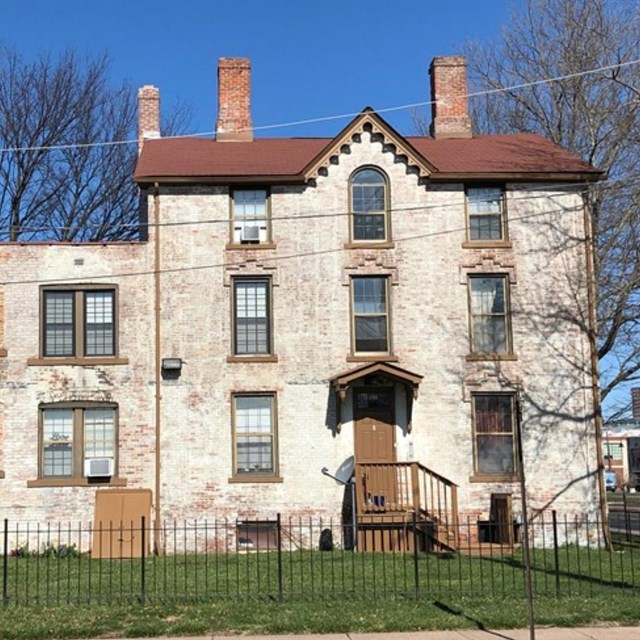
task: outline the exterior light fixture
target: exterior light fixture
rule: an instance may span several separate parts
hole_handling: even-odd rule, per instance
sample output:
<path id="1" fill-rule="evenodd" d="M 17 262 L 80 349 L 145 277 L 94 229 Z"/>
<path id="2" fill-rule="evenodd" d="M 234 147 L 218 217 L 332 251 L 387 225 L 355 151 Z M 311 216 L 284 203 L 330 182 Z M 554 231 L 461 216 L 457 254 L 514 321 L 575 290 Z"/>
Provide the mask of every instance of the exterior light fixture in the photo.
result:
<path id="1" fill-rule="evenodd" d="M 181 358 L 162 358 L 162 370 L 168 372 L 177 372 L 181 371 L 182 366 L 183 362 Z"/>

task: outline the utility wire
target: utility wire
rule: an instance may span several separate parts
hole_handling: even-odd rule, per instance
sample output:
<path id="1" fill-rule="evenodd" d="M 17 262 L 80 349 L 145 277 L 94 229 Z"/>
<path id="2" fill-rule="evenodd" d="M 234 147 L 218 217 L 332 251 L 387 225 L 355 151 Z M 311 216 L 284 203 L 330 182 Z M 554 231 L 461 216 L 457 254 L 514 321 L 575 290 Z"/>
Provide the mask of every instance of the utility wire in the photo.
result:
<path id="1" fill-rule="evenodd" d="M 583 76 L 640 64 L 640 58 L 573 73 L 541 79 L 534 81 L 454 96 L 450 96 L 451 100 L 473 98 L 522 89 Z M 131 139 L 85 143 L 76 143 L 52 145 L 0 148 L 0 154 L 18 152 L 100 147 L 120 145 L 138 144 L 138 138 Z M 249 131 L 262 131 L 317 123 L 356 117 L 362 112 L 358 111 L 279 123 L 239 129 L 238 132 Z M 435 104 L 437 100 L 424 101 L 383 108 L 374 111 L 379 114 L 427 106 Z M 212 130 L 199 133 L 185 134 L 162 137 L 163 140 L 208 136 L 217 134 L 217 130 Z"/>
<path id="2" fill-rule="evenodd" d="M 131 228 L 138 229 L 162 227 L 174 227 L 219 224 L 229 224 L 233 220 L 227 217 L 193 220 L 184 220 L 165 222 L 149 222 L 145 223 L 137 222 L 119 224 L 115 227 L 124 229 Z M 355 212 L 344 210 L 329 212 L 325 209 L 318 210 L 310 210 L 288 215 L 272 215 L 267 218 L 271 221 L 291 221 L 309 219 L 342 217 L 351 215 Z M 418 204 L 410 203 L 402 204 L 386 209 L 386 213 L 415 212 L 427 212 L 431 210 L 437 210 L 460 207 L 461 203 L 459 198 L 456 202 L 450 202 L 439 204 Z M 538 191 L 548 190 L 554 192 L 561 189 L 576 187 L 574 193 L 587 194 L 593 185 L 582 186 L 581 183 L 570 182 L 520 188 L 517 192 Z M 619 188 L 620 183 L 627 183 L 632 184 L 640 180 L 640 173 L 599 184 L 599 189 L 604 190 L 614 188 Z M 545 199 L 549 197 L 567 195 L 562 193 L 553 194 L 541 193 L 537 195 L 507 195 L 507 203 L 523 200 Z M 21 227 L 21 231 L 28 233 L 38 233 L 46 231 L 56 231 L 68 229 L 70 225 L 43 225 L 36 227 Z M 35 242 L 65 242 L 46 238 L 42 240 L 18 240 L 14 243 L 29 244 Z M 81 225 L 83 229 L 102 228 L 102 223 Z M 92 244 L 92 242 L 80 242 L 76 244 Z M 98 240 L 94 243 L 101 243 L 110 242 Z M 464 197 L 464 193 L 459 193 L 460 198 Z"/>
<path id="3" fill-rule="evenodd" d="M 165 274 L 189 272 L 221 268 L 245 266 L 256 262 L 253 258 L 239 261 L 213 263 L 201 265 L 168 268 L 157 271 L 153 269 L 107 274 L 94 274 L 62 278 L 10 280 L 0 282 L 0 286 L 36 284 L 54 284 L 77 283 L 98 280 L 116 280 L 122 278 L 152 275 L 156 273 Z M 261 256 L 259 261 L 261 264 L 282 262 L 290 260 L 319 256 L 350 251 L 350 249 L 343 247 L 316 250 L 294 254 L 270 256 Z M 466 232 L 466 226 L 438 231 L 434 231 L 416 235 L 397 238 L 393 238 L 393 242 L 397 244 L 430 238 L 462 233 Z M 571 210 L 575 211 L 582 208 L 581 203 L 576 205 L 541 211 L 520 216 L 510 217 L 508 221 L 524 221 L 557 213 L 561 213 Z"/>

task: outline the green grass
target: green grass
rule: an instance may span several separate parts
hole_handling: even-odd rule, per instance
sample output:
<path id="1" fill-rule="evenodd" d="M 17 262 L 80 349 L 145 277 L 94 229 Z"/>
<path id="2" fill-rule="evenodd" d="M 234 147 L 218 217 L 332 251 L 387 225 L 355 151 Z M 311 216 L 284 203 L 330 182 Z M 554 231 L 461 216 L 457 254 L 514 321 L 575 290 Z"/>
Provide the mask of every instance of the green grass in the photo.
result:
<path id="1" fill-rule="evenodd" d="M 238 633 L 255 634 L 371 632 L 474 628 L 514 628 L 526 626 L 527 612 L 525 599 L 512 597 L 497 599 L 478 596 L 419 600 L 391 597 L 372 603 L 358 601 L 321 599 L 279 603 L 270 601 L 250 600 L 206 604 L 99 607 L 77 606 L 17 608 L 11 607 L 0 608 L 0 636 L 5 640 L 40 640 L 57 638 L 122 637 L 147 637 L 165 635 L 199 635 L 215 633 Z M 613 596 L 537 598 L 534 605 L 536 625 L 572 626 L 608 623 L 637 623 L 637 595 L 628 593 Z"/>
<path id="2" fill-rule="evenodd" d="M 607 501 L 609 504 L 622 505 L 626 498 L 627 506 L 631 508 L 636 508 L 640 507 L 640 493 L 627 493 L 623 496 L 623 492 L 607 492 Z"/>
<path id="3" fill-rule="evenodd" d="M 151 557 L 145 560 L 144 573 L 141 560 L 93 560 L 86 556 L 60 558 L 33 556 L 8 558 L 7 600 L 9 604 L 28 605 L 99 604 L 180 603 L 247 598 L 296 599 L 334 597 L 364 598 L 372 601 L 389 596 L 415 597 L 428 594 L 448 597 L 484 594 L 524 596 L 523 561 L 522 552 L 495 553 L 481 557 L 470 557 L 460 554 L 448 557 L 420 553 L 415 557 L 411 554 L 354 553 L 339 551 L 328 553 L 304 550 L 282 553 L 280 572 L 278 555 L 274 552 L 254 554 L 186 555 Z M 610 553 L 603 548 L 568 546 L 559 549 L 557 567 L 553 550 L 532 550 L 534 592 L 538 595 L 595 595 L 627 590 L 640 590 L 640 551 L 630 545 Z"/>
<path id="4" fill-rule="evenodd" d="M 141 560 L 91 560 L 88 556 L 8 558 L 7 606 L 0 606 L 0 638 L 8 640 L 23 638 L 78 638 L 104 635 L 137 637 L 172 634 L 242 633 L 365 632 L 423 629 L 502 628 L 525 626 L 527 618 L 522 554 L 518 552 L 484 557 L 417 555 L 417 565 L 412 554 L 351 553 L 338 550 L 330 553 L 299 551 L 282 553 L 282 574 L 278 573 L 277 553 L 165 556 L 146 559 L 143 590 Z M 637 620 L 637 603 L 640 592 L 640 550 L 628 548 L 610 553 L 601 548 L 568 546 L 559 549 L 557 570 L 553 550 L 532 550 L 536 624 L 566 626 Z"/>

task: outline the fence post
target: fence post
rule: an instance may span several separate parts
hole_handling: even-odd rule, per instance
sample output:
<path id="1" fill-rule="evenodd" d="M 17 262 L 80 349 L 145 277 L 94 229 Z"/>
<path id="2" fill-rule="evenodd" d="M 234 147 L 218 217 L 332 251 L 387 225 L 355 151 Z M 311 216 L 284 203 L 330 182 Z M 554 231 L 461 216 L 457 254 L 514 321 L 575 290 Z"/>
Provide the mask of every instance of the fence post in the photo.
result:
<path id="1" fill-rule="evenodd" d="M 146 594 L 146 565 L 145 561 L 146 553 L 146 519 L 144 515 L 141 518 L 141 591 L 140 598 L 141 604 L 145 604 Z"/>
<path id="2" fill-rule="evenodd" d="M 417 523 L 416 513 L 414 509 L 412 516 L 413 532 L 413 548 L 414 574 L 415 592 L 415 596 L 416 600 L 419 599 L 420 594 L 419 583 L 419 575 L 418 552 L 418 546 Z"/>
<path id="3" fill-rule="evenodd" d="M 282 542 L 281 519 L 281 514 L 277 512 L 277 553 L 278 575 L 278 601 L 281 602 L 283 601 L 283 585 L 282 562 Z"/>
<path id="4" fill-rule="evenodd" d="M 631 541 L 631 530 L 630 515 L 628 511 L 627 504 L 627 498 L 626 493 L 623 488 L 622 496 L 625 527 L 625 533 L 626 541 L 629 542 Z"/>
<path id="5" fill-rule="evenodd" d="M 560 580 L 559 557 L 558 532 L 557 531 L 557 511 L 552 509 L 553 540 L 554 550 L 555 581 L 556 585 L 556 596 L 560 596 L 561 589 L 560 588 Z"/>
<path id="6" fill-rule="evenodd" d="M 8 605 L 8 519 L 6 518 L 4 519 L 3 542 L 3 576 L 2 599 L 3 605 Z"/>

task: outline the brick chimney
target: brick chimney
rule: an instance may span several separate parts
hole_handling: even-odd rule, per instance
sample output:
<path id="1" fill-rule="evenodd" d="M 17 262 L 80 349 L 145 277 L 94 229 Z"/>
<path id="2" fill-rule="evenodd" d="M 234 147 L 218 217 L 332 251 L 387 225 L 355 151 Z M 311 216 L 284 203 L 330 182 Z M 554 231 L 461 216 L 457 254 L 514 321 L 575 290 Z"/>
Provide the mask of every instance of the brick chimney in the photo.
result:
<path id="1" fill-rule="evenodd" d="M 432 136 L 437 139 L 448 138 L 472 138 L 472 128 L 468 110 L 466 60 L 463 56 L 450 56 L 433 58 L 429 71 L 431 80 L 432 120 L 430 131 Z"/>
<path id="2" fill-rule="evenodd" d="M 631 389 L 632 403 L 632 416 L 635 421 L 640 422 L 640 387 L 635 387 Z"/>
<path id="3" fill-rule="evenodd" d="M 151 85 L 145 85 L 138 90 L 138 151 L 140 154 L 145 139 L 156 138 L 160 138 L 160 98 L 159 89 Z"/>
<path id="4" fill-rule="evenodd" d="M 249 58 L 220 58 L 218 64 L 218 115 L 216 125 L 216 140 L 221 141 L 253 141 L 252 123 L 250 107 L 250 94 L 251 64 Z"/>

